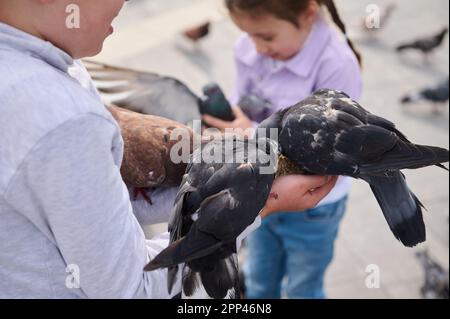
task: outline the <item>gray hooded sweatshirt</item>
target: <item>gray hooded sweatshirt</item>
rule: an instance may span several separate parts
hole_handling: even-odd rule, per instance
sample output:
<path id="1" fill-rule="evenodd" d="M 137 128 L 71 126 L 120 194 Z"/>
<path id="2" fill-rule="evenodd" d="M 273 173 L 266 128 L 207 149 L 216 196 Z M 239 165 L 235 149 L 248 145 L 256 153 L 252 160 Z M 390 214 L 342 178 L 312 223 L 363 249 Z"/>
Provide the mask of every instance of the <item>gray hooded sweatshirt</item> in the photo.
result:
<path id="1" fill-rule="evenodd" d="M 51 44 L 0 22 L 0 298 L 169 298 L 166 280 L 168 271 L 143 272 L 143 266 L 169 243 L 167 234 L 153 240 L 146 240 L 138 220 L 147 224 L 167 221 L 176 190 L 159 193 L 156 206 L 148 207 L 142 202 L 130 202 L 129 192 L 120 175 L 120 168 L 123 155 L 123 142 L 118 125 L 103 105 L 86 71 L 79 62 Z M 174 293 L 180 292 L 179 281 Z"/>

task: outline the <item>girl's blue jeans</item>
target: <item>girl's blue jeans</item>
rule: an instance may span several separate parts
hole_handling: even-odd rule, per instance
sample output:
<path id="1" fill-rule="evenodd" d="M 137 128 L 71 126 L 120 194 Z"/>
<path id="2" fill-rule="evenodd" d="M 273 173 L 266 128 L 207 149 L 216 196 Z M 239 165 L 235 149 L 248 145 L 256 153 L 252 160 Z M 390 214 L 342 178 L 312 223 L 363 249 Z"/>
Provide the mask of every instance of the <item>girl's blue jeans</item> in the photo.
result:
<path id="1" fill-rule="evenodd" d="M 335 203 L 326 205 L 300 213 L 280 213 L 272 215 L 264 219 L 261 226 L 247 238 L 248 253 L 244 268 L 246 291 L 246 297 L 250 299 L 278 299 L 282 297 L 293 299 L 305 298 L 310 299 L 325 299 L 324 286 L 324 279 L 325 273 L 333 257 L 334 243 L 338 233 L 338 229 L 346 208 L 347 197 Z"/>

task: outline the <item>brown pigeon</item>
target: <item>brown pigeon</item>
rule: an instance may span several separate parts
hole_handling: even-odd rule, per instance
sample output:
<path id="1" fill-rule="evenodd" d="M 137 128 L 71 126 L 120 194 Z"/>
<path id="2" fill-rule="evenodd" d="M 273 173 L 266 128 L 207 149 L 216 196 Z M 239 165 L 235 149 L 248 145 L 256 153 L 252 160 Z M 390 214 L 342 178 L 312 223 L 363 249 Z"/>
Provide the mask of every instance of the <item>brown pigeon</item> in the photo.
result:
<path id="1" fill-rule="evenodd" d="M 198 42 L 200 40 L 204 38 L 210 33 L 210 29 L 211 23 L 209 22 L 205 22 L 200 25 L 189 28 L 183 31 L 183 35 L 187 38 L 194 42 Z"/>
<path id="2" fill-rule="evenodd" d="M 171 150 L 180 140 L 181 136 L 177 139 L 171 139 L 172 133 L 176 130 L 183 130 L 185 135 L 191 137 L 183 143 L 184 149 L 189 150 L 189 156 L 193 146 L 193 133 L 189 128 L 181 124 L 171 120 L 159 117 L 149 115 L 145 115 L 131 111 L 115 106 L 108 106 L 107 108 L 119 124 L 124 142 L 124 156 L 121 171 L 122 178 L 128 186 L 134 187 L 135 191 L 135 198 L 140 192 L 150 204 L 151 200 L 144 191 L 155 188 L 166 187 L 175 187 L 180 185 L 188 162 L 188 157 L 180 163 L 175 163 L 171 159 L 170 154 Z"/>

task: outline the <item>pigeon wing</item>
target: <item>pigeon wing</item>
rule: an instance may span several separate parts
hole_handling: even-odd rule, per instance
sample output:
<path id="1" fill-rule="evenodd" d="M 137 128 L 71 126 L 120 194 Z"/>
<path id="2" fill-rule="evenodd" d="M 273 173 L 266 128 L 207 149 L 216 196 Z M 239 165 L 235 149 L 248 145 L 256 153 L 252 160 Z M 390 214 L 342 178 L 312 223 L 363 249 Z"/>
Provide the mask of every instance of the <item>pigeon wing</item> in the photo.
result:
<path id="1" fill-rule="evenodd" d="M 153 73 L 134 70 L 112 66 L 91 61 L 84 61 L 97 89 L 101 94 L 106 104 L 114 104 L 133 111 L 145 114 L 169 118 L 181 123 L 187 124 L 195 120 L 200 118 L 199 107 L 199 98 L 182 82 L 174 78 Z"/>

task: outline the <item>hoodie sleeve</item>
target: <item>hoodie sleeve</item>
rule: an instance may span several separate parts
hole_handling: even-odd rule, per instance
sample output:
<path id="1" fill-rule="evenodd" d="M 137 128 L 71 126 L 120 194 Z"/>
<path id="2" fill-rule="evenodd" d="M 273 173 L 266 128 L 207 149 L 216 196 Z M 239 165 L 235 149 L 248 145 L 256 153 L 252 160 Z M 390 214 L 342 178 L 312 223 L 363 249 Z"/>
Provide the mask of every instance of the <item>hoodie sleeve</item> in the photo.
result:
<path id="1" fill-rule="evenodd" d="M 148 241 L 133 213 L 128 191 L 121 178 L 120 173 L 113 156 L 114 140 L 119 133 L 116 126 L 100 116 L 93 114 L 84 114 L 63 123 L 46 135 L 29 153 L 8 185 L 5 198 L 12 207 L 31 222 L 57 247 L 66 265 L 75 265 L 79 268 L 80 288 L 84 295 L 91 298 L 170 298 L 166 288 L 167 271 L 143 272 L 144 266 L 168 244 L 168 236 Z M 180 292 L 180 287 L 173 292 Z"/>

